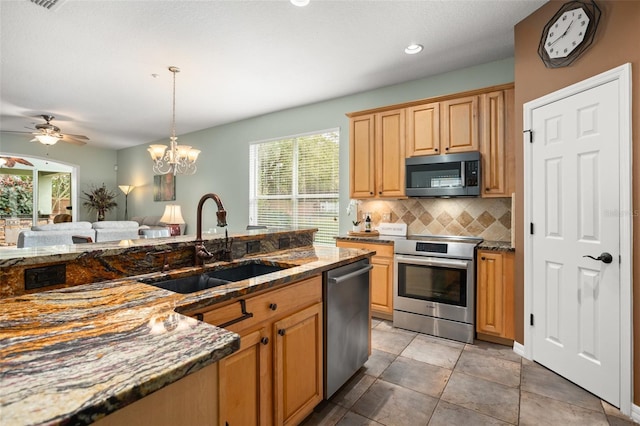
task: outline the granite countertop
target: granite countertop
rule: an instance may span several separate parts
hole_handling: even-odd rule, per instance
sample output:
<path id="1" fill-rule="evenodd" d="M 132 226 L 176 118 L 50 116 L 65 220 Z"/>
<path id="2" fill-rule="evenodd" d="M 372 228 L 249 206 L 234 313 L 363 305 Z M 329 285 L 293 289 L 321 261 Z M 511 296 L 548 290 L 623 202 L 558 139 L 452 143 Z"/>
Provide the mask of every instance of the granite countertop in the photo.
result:
<path id="1" fill-rule="evenodd" d="M 350 235 L 341 235 L 335 238 L 336 240 L 345 241 L 364 242 L 380 244 L 394 244 L 394 241 L 401 237 L 386 235 L 376 234 L 372 236 Z"/>
<path id="2" fill-rule="evenodd" d="M 511 242 L 505 241 L 489 241 L 485 240 L 477 246 L 477 249 L 496 251 L 500 251 L 515 252 L 515 248 L 511 246 Z"/>
<path id="3" fill-rule="evenodd" d="M 306 278 L 336 267 L 371 256 L 370 251 L 309 246 L 258 256 L 263 261 L 285 264 L 291 268 L 266 276 L 258 277 L 186 295 L 178 294 L 139 282 L 131 278 L 78 286 L 3 299 L 0 314 L 0 424 L 23 425 L 88 424 L 232 353 L 239 348 L 239 335 L 180 314 L 243 295 Z M 146 278 L 193 273 L 198 268 L 186 268 L 168 273 L 146 274 Z M 225 266 L 224 261 L 206 267 Z"/>

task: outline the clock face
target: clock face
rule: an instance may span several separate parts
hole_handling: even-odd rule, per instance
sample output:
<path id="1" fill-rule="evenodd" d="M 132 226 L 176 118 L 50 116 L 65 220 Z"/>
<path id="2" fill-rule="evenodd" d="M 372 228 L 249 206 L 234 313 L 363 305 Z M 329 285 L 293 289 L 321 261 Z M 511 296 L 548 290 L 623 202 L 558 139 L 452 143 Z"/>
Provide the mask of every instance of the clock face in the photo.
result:
<path id="1" fill-rule="evenodd" d="M 585 37 L 590 20 L 582 7 L 564 12 L 551 26 L 544 43 L 544 48 L 551 59 L 562 58 L 566 57 L 581 44 Z"/>

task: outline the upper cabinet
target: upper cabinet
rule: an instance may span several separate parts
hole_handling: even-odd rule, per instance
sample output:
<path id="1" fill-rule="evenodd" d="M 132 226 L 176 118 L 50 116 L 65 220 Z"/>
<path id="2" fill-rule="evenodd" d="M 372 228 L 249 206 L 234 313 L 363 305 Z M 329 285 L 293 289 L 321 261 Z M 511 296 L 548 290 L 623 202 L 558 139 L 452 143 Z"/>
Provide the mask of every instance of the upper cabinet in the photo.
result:
<path id="1" fill-rule="evenodd" d="M 473 151 L 478 150 L 478 96 L 469 96 L 465 97 L 448 100 L 441 103 L 442 113 L 442 138 L 441 142 L 443 154 Z"/>
<path id="2" fill-rule="evenodd" d="M 405 196 L 404 162 L 405 154 L 405 113 L 403 109 L 365 115 L 352 118 L 350 125 L 350 198 L 382 198 L 386 197 L 401 198 Z"/>
<path id="3" fill-rule="evenodd" d="M 515 160 L 512 140 L 513 134 L 514 90 L 510 89 L 495 91 L 481 95 L 481 144 L 480 148 L 482 159 L 482 178 L 483 182 L 482 191 L 482 197 L 510 197 L 514 189 L 514 168 Z"/>
<path id="4" fill-rule="evenodd" d="M 480 151 L 482 159 L 482 197 L 510 197 L 514 189 L 514 169 L 513 130 L 514 96 L 513 83 L 451 95 L 349 114 L 350 120 L 350 194 L 352 198 L 405 198 L 405 170 L 404 159 L 410 157 L 476 151 Z"/>

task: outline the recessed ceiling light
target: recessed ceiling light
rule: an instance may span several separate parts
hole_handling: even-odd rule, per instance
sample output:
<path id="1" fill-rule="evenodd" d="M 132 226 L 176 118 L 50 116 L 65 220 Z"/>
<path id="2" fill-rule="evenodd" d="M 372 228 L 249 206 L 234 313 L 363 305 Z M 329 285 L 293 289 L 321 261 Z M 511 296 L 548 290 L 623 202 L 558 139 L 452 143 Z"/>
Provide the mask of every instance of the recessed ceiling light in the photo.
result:
<path id="1" fill-rule="evenodd" d="M 291 4 L 292 4 L 299 7 L 303 7 L 308 5 L 310 1 L 311 0 L 290 0 Z"/>
<path id="2" fill-rule="evenodd" d="M 419 44 L 411 44 L 405 48 L 404 52 L 411 55 L 416 54 L 422 51 L 423 50 L 423 46 Z"/>

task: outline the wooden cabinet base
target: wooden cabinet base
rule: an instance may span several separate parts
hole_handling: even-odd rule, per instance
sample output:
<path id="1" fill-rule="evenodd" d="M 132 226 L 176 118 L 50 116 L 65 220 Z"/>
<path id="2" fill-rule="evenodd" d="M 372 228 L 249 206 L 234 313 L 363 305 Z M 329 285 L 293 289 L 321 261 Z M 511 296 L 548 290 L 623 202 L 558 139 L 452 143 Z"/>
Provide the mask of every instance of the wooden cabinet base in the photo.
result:
<path id="1" fill-rule="evenodd" d="M 218 369 L 217 364 L 212 364 L 121 409 L 94 423 L 97 426 L 120 426 L 124 425 L 151 426 L 200 425 L 214 425 L 218 416 L 217 395 Z"/>
<path id="2" fill-rule="evenodd" d="M 514 340 L 500 337 L 481 333 L 477 333 L 476 338 L 478 340 L 494 343 L 506 346 L 513 347 Z"/>

